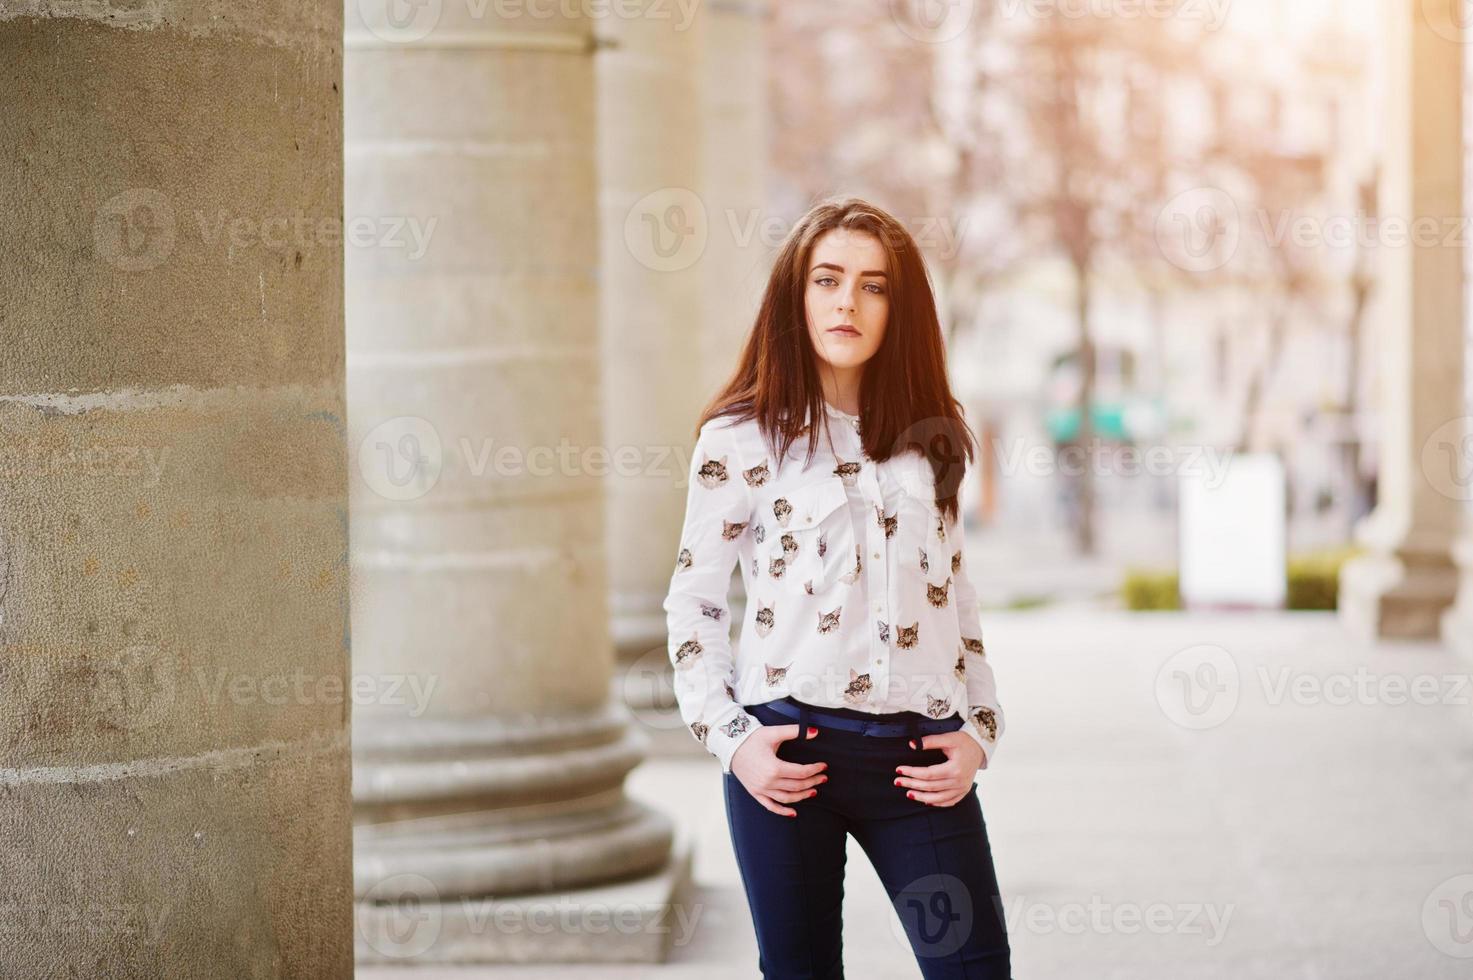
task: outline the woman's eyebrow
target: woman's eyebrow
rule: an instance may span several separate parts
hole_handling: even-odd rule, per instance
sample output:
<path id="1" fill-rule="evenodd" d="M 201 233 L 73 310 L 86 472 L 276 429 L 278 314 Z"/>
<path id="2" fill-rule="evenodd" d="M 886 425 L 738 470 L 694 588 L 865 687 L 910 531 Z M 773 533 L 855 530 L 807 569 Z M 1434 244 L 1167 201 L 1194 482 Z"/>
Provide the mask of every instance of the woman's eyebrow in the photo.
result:
<path id="1" fill-rule="evenodd" d="M 845 271 L 843 266 L 831 263 L 824 262 L 815 264 L 811 271 L 815 271 L 822 268 L 832 269 L 841 273 Z M 860 273 L 861 276 L 871 276 L 884 278 L 888 278 L 886 272 L 882 270 L 867 270 Z"/>

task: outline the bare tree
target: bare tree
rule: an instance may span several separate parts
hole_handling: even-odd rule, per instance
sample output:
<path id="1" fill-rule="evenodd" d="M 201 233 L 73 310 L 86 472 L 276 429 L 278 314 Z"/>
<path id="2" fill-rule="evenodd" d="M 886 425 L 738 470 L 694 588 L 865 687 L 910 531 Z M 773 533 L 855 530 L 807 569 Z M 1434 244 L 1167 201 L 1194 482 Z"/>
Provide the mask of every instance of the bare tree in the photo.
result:
<path id="1" fill-rule="evenodd" d="M 1079 378 L 1075 396 L 1076 429 L 1064 445 L 1091 452 L 1095 440 L 1094 409 L 1098 366 L 1092 320 L 1097 279 L 1113 266 L 1134 273 L 1161 259 L 1153 232 L 1172 169 L 1183 165 L 1173 155 L 1164 100 L 1173 79 L 1193 70 L 1192 50 L 1181 25 L 1162 18 L 1131 19 L 1057 13 L 1032 19 L 1010 39 L 1019 54 L 1014 70 L 992 80 L 1007 91 L 1023 122 L 1014 128 L 1007 194 L 1022 224 L 1040 229 L 1044 248 L 1065 258 L 1074 285 L 1075 355 Z M 1085 465 L 1073 477 L 1075 548 L 1084 555 L 1096 551 L 1094 467 Z"/>
<path id="2" fill-rule="evenodd" d="M 1296 159 L 1287 149 L 1263 143 L 1263 133 L 1226 133 L 1204 150 L 1181 139 L 1170 92 L 1210 81 L 1201 50 L 1206 27 L 1189 16 L 1124 17 L 1057 10 L 1029 17 L 1022 6 L 980 3 L 963 30 L 941 43 L 923 43 L 912 5 L 874 0 L 836 0 L 822 5 L 777 5 L 771 31 L 775 170 L 784 175 L 778 196 L 802 206 L 812 197 L 841 190 L 872 194 L 905 217 L 945 222 L 957 236 L 928 251 L 949 334 L 972 326 L 988 288 L 1022 264 L 1052 257 L 1062 259 L 1073 284 L 1074 349 L 1063 358 L 1077 367 L 1072 446 L 1093 450 L 1098 366 L 1093 319 L 1096 293 L 1106 278 L 1129 277 L 1151 289 L 1216 288 L 1226 283 L 1275 282 L 1264 332 L 1265 356 L 1244 397 L 1242 429 L 1247 439 L 1257 419 L 1292 316 L 1318 303 L 1325 278 L 1309 256 L 1255 244 L 1252 269 L 1241 263 L 1205 274 L 1175 268 L 1162 254 L 1158 223 L 1172 194 L 1184 187 L 1210 186 L 1216 173 L 1261 208 L 1291 213 L 1314 196 L 1323 158 Z M 1081 554 L 1096 550 L 1096 497 L 1091 466 L 1083 466 L 1073 486 L 1073 537 Z"/>
<path id="3" fill-rule="evenodd" d="M 947 100 L 956 83 L 939 79 L 942 66 L 964 72 L 975 70 L 966 54 L 985 39 L 986 19 L 973 17 L 960 37 L 929 44 L 911 6 L 879 0 L 836 0 L 822 4 L 783 4 L 775 6 L 769 38 L 774 168 L 784 182 L 776 196 L 800 209 L 814 198 L 841 191 L 871 196 L 896 215 L 915 235 L 936 280 L 943 328 L 949 340 L 975 320 L 978 299 L 987 285 L 1010 269 L 1020 253 L 1017 237 L 1005 222 L 997 191 L 1002 179 L 996 134 L 983 126 L 975 99 Z"/>

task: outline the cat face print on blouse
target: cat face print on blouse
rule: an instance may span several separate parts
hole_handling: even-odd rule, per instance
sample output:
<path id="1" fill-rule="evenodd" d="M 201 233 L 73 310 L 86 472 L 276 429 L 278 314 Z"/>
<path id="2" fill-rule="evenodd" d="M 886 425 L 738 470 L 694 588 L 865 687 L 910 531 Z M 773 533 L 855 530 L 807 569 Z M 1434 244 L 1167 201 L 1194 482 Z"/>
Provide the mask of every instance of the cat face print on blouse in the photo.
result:
<path id="1" fill-rule="evenodd" d="M 962 525 L 947 521 L 934 499 L 934 479 L 928 464 L 914 452 L 877 463 L 866 455 L 854 418 L 829 408 L 825 421 L 832 451 L 821 431 L 818 452 L 806 461 L 806 442 L 796 445 L 779 461 L 753 422 L 710 421 L 703 426 L 689 462 L 686 507 L 665 605 L 676 696 L 682 718 L 694 737 L 730 771 L 730 757 L 760 723 L 743 707 L 788 696 L 816 705 L 884 713 L 908 710 L 934 719 L 958 715 L 990 760 L 1004 728 L 993 672 L 983 647 L 976 596 L 966 570 Z M 739 569 L 746 597 L 741 618 L 732 623 L 731 572 Z"/>

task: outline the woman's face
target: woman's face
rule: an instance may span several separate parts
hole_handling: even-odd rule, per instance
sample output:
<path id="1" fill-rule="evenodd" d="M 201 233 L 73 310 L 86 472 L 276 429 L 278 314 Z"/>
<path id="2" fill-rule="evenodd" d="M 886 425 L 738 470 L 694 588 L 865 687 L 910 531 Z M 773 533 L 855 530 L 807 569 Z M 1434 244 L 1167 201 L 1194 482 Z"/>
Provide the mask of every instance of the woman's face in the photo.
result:
<path id="1" fill-rule="evenodd" d="M 820 360 L 839 370 L 852 370 L 860 367 L 876 353 L 886 330 L 889 310 L 889 285 L 887 279 L 887 257 L 881 242 L 871 233 L 833 228 L 816 241 L 809 259 L 805 292 L 805 304 L 809 337 Z"/>

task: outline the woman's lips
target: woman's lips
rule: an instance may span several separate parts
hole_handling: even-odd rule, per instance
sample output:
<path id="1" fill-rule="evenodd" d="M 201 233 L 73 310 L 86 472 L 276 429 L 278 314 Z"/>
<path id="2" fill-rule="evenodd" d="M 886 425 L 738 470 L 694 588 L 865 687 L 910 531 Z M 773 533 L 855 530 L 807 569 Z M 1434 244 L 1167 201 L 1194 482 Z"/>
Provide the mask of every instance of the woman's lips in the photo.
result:
<path id="1" fill-rule="evenodd" d="M 829 332 L 839 336 L 850 337 L 859 337 L 860 335 L 858 331 L 852 328 L 846 327 L 839 327 L 835 328 L 830 328 Z"/>

